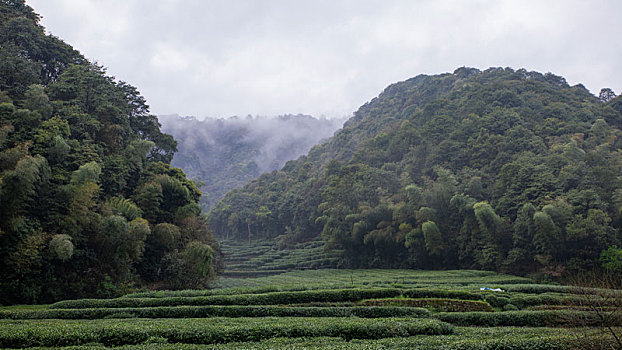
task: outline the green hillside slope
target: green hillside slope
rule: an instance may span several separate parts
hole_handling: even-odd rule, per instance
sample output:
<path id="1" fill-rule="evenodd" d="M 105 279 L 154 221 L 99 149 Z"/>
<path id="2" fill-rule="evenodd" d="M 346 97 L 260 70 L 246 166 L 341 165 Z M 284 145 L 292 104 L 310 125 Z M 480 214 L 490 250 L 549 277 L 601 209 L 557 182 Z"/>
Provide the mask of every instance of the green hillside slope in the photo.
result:
<path id="1" fill-rule="evenodd" d="M 240 190 L 231 191 L 209 214 L 209 221 L 216 234 L 224 238 L 243 240 L 278 237 L 280 247 L 292 247 L 298 242 L 323 237 L 326 249 L 340 251 L 339 265 L 349 267 L 469 268 L 501 270 L 515 273 L 540 272 L 551 275 L 598 266 L 601 252 L 620 242 L 622 195 L 622 152 L 622 100 L 607 93 L 598 99 L 581 85 L 569 86 L 562 77 L 523 70 L 492 68 L 485 71 L 461 67 L 452 74 L 421 76 L 391 85 L 376 98 L 361 107 L 336 135 L 301 158 L 287 163 L 282 170 L 263 175 Z"/>
<path id="2" fill-rule="evenodd" d="M 105 69 L 88 61 L 69 45 L 50 35 L 38 24 L 39 16 L 22 1 L 0 1 L 0 262 L 0 304 L 50 301 L 69 297 L 112 296 L 135 284 L 150 283 L 173 287 L 202 285 L 215 274 L 220 250 L 201 217 L 198 202 L 201 193 L 182 171 L 169 165 L 176 147 L 175 139 L 161 132 L 156 116 L 150 115 L 145 100 L 133 86 L 106 75 Z"/>

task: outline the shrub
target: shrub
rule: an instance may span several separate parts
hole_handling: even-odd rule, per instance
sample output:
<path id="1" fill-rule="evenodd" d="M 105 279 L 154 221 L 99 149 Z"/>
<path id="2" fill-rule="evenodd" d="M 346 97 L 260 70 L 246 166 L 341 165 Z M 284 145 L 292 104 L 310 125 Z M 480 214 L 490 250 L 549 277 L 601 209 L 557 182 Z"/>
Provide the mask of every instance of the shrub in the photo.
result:
<path id="1" fill-rule="evenodd" d="M 450 299 L 473 300 L 481 300 L 483 299 L 481 294 L 462 290 L 455 290 L 433 289 L 411 289 L 404 291 L 403 296 L 410 298 L 445 298 Z"/>
<path id="2" fill-rule="evenodd" d="M 509 303 L 510 303 L 510 299 L 507 297 L 498 296 L 494 295 L 486 295 L 485 298 L 486 302 L 488 302 L 491 306 L 496 307 L 500 307 L 502 308 Z"/>
<path id="3" fill-rule="evenodd" d="M 65 261 L 70 259 L 73 256 L 74 246 L 69 235 L 63 234 L 58 234 L 53 236 L 49 244 L 50 251 L 52 252 L 55 258 Z"/>
<path id="4" fill-rule="evenodd" d="M 8 311 L 0 312 L 0 318 L 7 319 L 91 319 L 114 318 L 174 318 L 243 317 L 350 317 L 354 316 L 364 318 L 403 317 L 427 317 L 431 314 L 427 309 L 410 307 L 303 307 L 258 306 L 179 306 L 175 307 L 129 308 L 102 308 L 80 309 L 57 309 L 26 311 Z"/>
<path id="5" fill-rule="evenodd" d="M 507 304 L 503 306 L 503 310 L 506 311 L 515 311 L 519 310 L 515 305 L 511 304 Z"/>
<path id="6" fill-rule="evenodd" d="M 276 292 L 257 294 L 233 295 L 219 295 L 200 297 L 176 297 L 154 298 L 129 298 L 107 299 L 91 299 L 69 300 L 55 303 L 49 308 L 56 309 L 104 308 L 150 307 L 165 306 L 198 305 L 270 305 L 315 302 L 325 302 L 358 301 L 363 299 L 395 297 L 401 295 L 401 291 L 397 289 L 336 289 L 334 290 L 319 290 Z"/>
<path id="7" fill-rule="evenodd" d="M 452 313 L 440 313 L 433 315 L 441 320 L 455 325 L 464 326 L 483 326 L 487 327 L 510 326 L 519 326 L 542 327 L 553 324 L 557 316 L 554 312 L 548 311 L 510 311 L 508 312 L 492 312 L 494 313 L 482 312 Z"/>
<path id="8" fill-rule="evenodd" d="M 506 285 L 501 287 L 508 292 L 515 292 L 532 294 L 555 293 L 570 293 L 574 294 L 578 293 L 585 294 L 585 293 L 594 294 L 606 292 L 606 289 L 581 287 L 576 286 L 562 285 L 538 284 L 517 284 L 513 285 Z"/>
<path id="9" fill-rule="evenodd" d="M 522 309 L 533 306 L 544 305 L 567 305 L 571 306 L 576 305 L 581 305 L 585 302 L 584 297 L 572 294 L 562 295 L 557 295 L 541 294 L 539 295 L 524 295 L 514 296 L 510 298 L 509 302 Z M 615 306 L 619 304 L 619 299 L 615 298 L 605 298 L 597 296 L 593 296 L 594 300 L 599 302 L 600 306 Z"/>
<path id="10" fill-rule="evenodd" d="M 178 290 L 174 291 L 168 290 L 139 292 L 125 295 L 123 298 L 145 298 L 182 297 L 189 297 L 219 295 L 248 294 L 261 294 L 271 292 L 296 291 L 308 290 L 329 289 L 324 286 L 307 286 L 295 285 L 281 286 L 269 285 L 261 287 L 230 288 L 224 289 L 207 289 L 185 290 Z M 403 296 L 411 298 L 443 298 L 467 300 L 483 300 L 482 294 L 463 290 L 433 289 L 424 289 L 418 288 L 416 289 L 408 289 L 403 291 Z M 391 289 L 402 289 L 401 284 L 391 283 L 390 285 Z M 343 288 L 346 286 L 340 286 L 334 289 L 356 289 L 354 288 Z"/>
<path id="11" fill-rule="evenodd" d="M 445 322 L 460 326 L 482 326 L 487 327 L 510 326 L 546 327 L 555 326 L 564 326 L 571 325 L 572 320 L 579 318 L 585 321 L 585 326 L 591 326 L 599 324 L 600 321 L 596 313 L 591 312 L 581 311 L 510 311 L 506 312 L 492 312 L 494 313 L 482 312 L 448 313 L 438 313 L 433 316 Z M 616 325 L 622 325 L 622 320 L 616 320 Z"/>
<path id="12" fill-rule="evenodd" d="M 226 319 L 213 320 L 209 319 L 165 320 L 134 320 L 121 323 L 115 320 L 77 321 L 54 320 L 38 321 L 22 321 L 18 324 L 3 322 L 0 334 L 0 348 L 45 347 L 57 347 L 95 343 L 101 343 L 108 346 L 116 346 L 145 343 L 151 339 L 166 340 L 171 343 L 206 344 L 248 341 L 255 341 L 278 337 L 292 338 L 307 337 L 339 337 L 345 339 L 377 339 L 389 337 L 407 337 L 417 335 L 429 335 L 452 334 L 453 326 L 435 319 L 403 319 L 395 318 L 370 320 L 366 319 L 338 318 L 262 318 L 230 321 Z"/>
<path id="13" fill-rule="evenodd" d="M 363 300 L 360 304 L 374 306 L 401 306 L 420 307 L 432 309 L 436 311 L 453 312 L 482 311 L 490 312 L 494 311 L 488 303 L 481 301 L 447 299 L 432 298 L 422 299 L 406 299 L 403 298 L 399 299 L 390 299 L 368 300 Z"/>

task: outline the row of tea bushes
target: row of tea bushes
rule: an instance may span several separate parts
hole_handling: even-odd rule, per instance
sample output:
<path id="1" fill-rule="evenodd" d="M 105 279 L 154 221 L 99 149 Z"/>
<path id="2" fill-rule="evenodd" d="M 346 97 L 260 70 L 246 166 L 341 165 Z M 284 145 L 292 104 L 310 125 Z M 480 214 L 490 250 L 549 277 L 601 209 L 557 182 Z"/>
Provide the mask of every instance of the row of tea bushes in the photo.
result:
<path id="1" fill-rule="evenodd" d="M 487 302 L 481 301 L 465 300 L 449 299 L 431 298 L 415 299 L 397 298 L 395 299 L 388 299 L 366 300 L 361 302 L 362 305 L 373 306 L 395 306 L 414 307 L 430 309 L 435 311 L 450 312 L 471 312 L 476 311 L 491 312 L 495 311 Z"/>
<path id="2" fill-rule="evenodd" d="M 75 309 L 50 309 L 27 311 L 0 311 L 0 319 L 92 319 L 115 318 L 189 318 L 228 317 L 234 318 L 245 317 L 350 317 L 373 318 L 404 317 L 429 317 L 430 313 L 426 308 L 386 306 L 382 307 L 293 307 L 271 306 L 180 306 L 176 307 L 128 308 L 97 308 Z"/>
<path id="3" fill-rule="evenodd" d="M 338 258 L 338 252 L 328 252 L 323 249 L 323 241 L 314 241 L 297 244 L 290 249 L 282 250 L 278 249 L 276 242 L 271 241 L 243 242 L 223 241 L 222 248 L 225 254 L 226 276 L 230 277 L 239 276 L 259 276 L 261 272 L 270 272 L 286 270 L 296 270 L 326 268 L 333 268 L 337 266 Z"/>
<path id="4" fill-rule="evenodd" d="M 193 297 L 200 296 L 223 295 L 255 294 L 260 294 L 272 292 L 299 291 L 313 289 L 327 289 L 325 288 L 309 288 L 302 286 L 264 286 L 262 287 L 245 287 L 222 289 L 198 289 L 194 290 L 190 289 L 186 290 L 159 290 L 139 292 L 124 295 L 120 298 L 154 298 L 177 297 Z"/>
<path id="5" fill-rule="evenodd" d="M 51 308 L 104 308 L 137 307 L 175 306 L 188 305 L 261 305 L 296 304 L 314 302 L 333 302 L 356 301 L 375 298 L 388 298 L 400 296 L 411 298 L 446 298 L 466 300 L 483 300 L 482 294 L 467 291 L 457 290 L 429 289 L 413 289 L 405 290 L 394 288 L 383 288 L 363 289 L 359 288 L 291 290 L 281 291 L 274 287 L 257 287 L 259 288 L 234 289 L 225 293 L 221 290 L 211 290 L 152 292 L 140 293 L 115 299 L 90 299 L 70 300 L 58 302 L 52 305 Z M 247 294 L 228 294 L 235 291 L 240 292 L 247 292 Z M 289 289 L 301 288 L 303 287 L 290 287 Z"/>
<path id="6" fill-rule="evenodd" d="M 189 297 L 219 295 L 259 294 L 274 292 L 280 292 L 325 289 L 331 288 L 321 288 L 318 286 L 311 286 L 309 287 L 297 285 L 291 285 L 287 286 L 272 286 L 256 287 L 215 289 L 170 291 L 171 290 L 139 292 L 125 295 L 121 298 L 153 298 L 176 297 Z M 453 289 L 442 289 L 419 288 L 415 289 L 410 289 L 402 290 L 403 297 L 414 298 L 444 298 L 468 300 L 483 300 L 483 294 L 479 292 L 473 292 L 465 290 Z M 332 289 L 357 289 L 356 288 L 334 288 Z"/>
<path id="7" fill-rule="evenodd" d="M 484 296 L 480 293 L 472 292 L 464 290 L 442 289 L 410 289 L 403 292 L 404 297 L 411 298 L 444 298 L 449 299 L 472 300 L 482 300 Z"/>
<path id="8" fill-rule="evenodd" d="M 459 313 L 447 312 L 437 313 L 432 316 L 444 321 L 459 326 L 470 326 L 489 327 L 512 326 L 544 327 L 583 326 L 598 326 L 602 321 L 596 313 L 587 311 L 558 310 L 560 311 L 542 310 L 544 311 L 518 311 L 496 312 L 467 312 Z M 612 322 L 618 326 L 622 326 L 622 319 L 617 319 Z"/>
<path id="9" fill-rule="evenodd" d="M 335 289 L 318 289 L 275 291 L 275 287 L 259 287 L 254 289 L 244 289 L 250 294 L 223 294 L 219 290 L 167 292 L 151 292 L 114 299 L 87 299 L 62 301 L 51 305 L 52 309 L 113 308 L 129 308 L 175 306 L 239 305 L 284 305 L 314 303 L 356 302 L 366 299 L 376 299 L 402 297 L 413 299 L 454 299 L 468 301 L 486 301 L 480 305 L 473 302 L 474 307 L 490 304 L 491 306 L 507 310 L 520 309 L 541 305 L 581 305 L 586 303 L 589 296 L 585 296 L 570 294 L 551 294 L 547 293 L 532 295 L 522 293 L 516 294 L 496 294 L 472 292 L 463 290 L 425 289 L 374 288 L 368 289 L 357 288 Z M 597 301 L 605 306 L 618 306 L 622 299 L 614 298 L 602 298 Z M 421 306 L 416 302 L 411 302 L 413 306 Z M 488 307 L 477 310 L 487 311 Z M 466 308 L 464 311 L 475 311 Z M 596 295 L 591 298 L 601 298 Z"/>
<path id="10" fill-rule="evenodd" d="M 344 269 L 324 269 L 318 270 L 293 271 L 266 277 L 240 279 L 223 277 L 213 287 L 220 288 L 273 286 L 278 285 L 295 285 L 308 287 L 321 286 L 325 288 L 343 288 L 347 287 L 366 288 L 371 286 L 380 287 L 392 287 L 405 289 L 416 288 L 439 289 L 467 289 L 477 291 L 483 286 L 497 286 L 503 284 L 518 284 L 535 283 L 531 280 L 526 278 L 500 274 L 490 271 L 468 270 L 428 271 L 412 270 L 397 270 L 375 269 L 356 270 Z"/>
<path id="11" fill-rule="evenodd" d="M 317 269 L 334 267 L 338 265 L 339 258 L 333 257 L 322 257 L 324 256 L 314 259 L 310 257 L 302 261 L 298 258 L 292 257 L 285 258 L 265 264 L 258 269 L 260 271 L 264 270 L 268 270 L 273 271 L 273 270 L 290 269 Z"/>
<path id="12" fill-rule="evenodd" d="M 597 294 L 611 292 L 611 290 L 596 288 L 581 287 L 565 285 L 536 284 L 511 284 L 500 287 L 508 292 L 514 292 L 534 294 L 551 293 L 560 293 L 583 294 Z"/>
<path id="13" fill-rule="evenodd" d="M 237 278 L 258 278 L 276 275 L 288 272 L 288 270 L 227 270 L 223 273 L 223 277 L 236 279 Z"/>
<path id="14" fill-rule="evenodd" d="M 556 305 L 577 306 L 589 304 L 594 304 L 602 307 L 607 306 L 622 306 L 622 298 L 615 298 L 601 297 L 597 295 L 591 295 L 557 294 L 540 294 L 538 295 L 514 295 L 509 298 L 510 303 L 522 309 L 529 307 L 543 305 Z"/>
<path id="15" fill-rule="evenodd" d="M 505 309 L 509 306 L 519 309 L 524 309 L 547 305 L 552 306 L 565 306 L 569 307 L 594 304 L 602 307 L 607 306 L 622 306 L 622 297 L 602 296 L 594 294 L 579 295 L 573 294 L 551 294 L 545 293 L 533 295 L 521 293 L 519 294 L 495 295 L 486 295 L 484 298 L 491 306 Z"/>
<path id="16" fill-rule="evenodd" d="M 51 305 L 50 308 L 55 309 L 105 308 L 144 307 L 172 306 L 193 305 L 197 306 L 204 305 L 272 305 L 317 302 L 327 302 L 358 301 L 363 299 L 396 297 L 402 294 L 402 290 L 389 288 L 379 289 L 346 289 L 275 292 L 260 294 L 230 295 L 218 295 L 199 297 L 176 297 L 154 298 L 128 298 L 106 299 L 86 299 L 61 301 Z"/>
<path id="17" fill-rule="evenodd" d="M 255 349 L 272 350 L 285 349 L 290 350 L 294 349 L 343 350 L 378 349 L 457 350 L 481 350 L 485 349 L 506 350 L 567 350 L 581 348 L 572 343 L 583 333 L 575 335 L 559 329 L 512 327 L 478 329 L 471 327 L 456 328 L 455 334 L 429 337 L 403 338 L 383 338 L 374 340 L 366 339 L 358 339 L 346 340 L 334 337 L 296 338 L 275 338 L 267 339 L 256 342 L 236 342 L 221 344 L 185 344 L 177 343 L 169 344 L 168 339 L 160 337 L 151 337 L 144 344 L 117 346 L 112 348 L 97 344 L 90 344 L 86 347 L 71 347 L 72 350 L 200 350 L 224 350 Z"/>
<path id="18" fill-rule="evenodd" d="M 0 348 L 16 348 L 41 346 L 54 347 L 99 343 L 109 346 L 118 346 L 128 344 L 140 344 L 154 338 L 159 338 L 171 343 L 208 344 L 259 340 L 278 337 L 292 338 L 307 337 L 339 337 L 345 339 L 376 339 L 388 337 L 407 337 L 417 335 L 429 335 L 452 334 L 453 326 L 435 319 L 402 319 L 396 318 L 382 319 L 332 318 L 250 318 L 248 319 L 192 319 L 126 320 L 121 323 L 115 320 L 70 321 L 66 320 L 0 321 Z"/>

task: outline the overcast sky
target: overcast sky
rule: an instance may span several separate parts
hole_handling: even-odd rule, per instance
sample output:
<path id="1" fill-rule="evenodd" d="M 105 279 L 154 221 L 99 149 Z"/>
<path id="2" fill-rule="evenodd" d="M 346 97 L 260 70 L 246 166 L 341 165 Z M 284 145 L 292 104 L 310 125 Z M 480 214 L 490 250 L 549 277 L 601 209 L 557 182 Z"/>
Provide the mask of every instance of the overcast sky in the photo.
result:
<path id="1" fill-rule="evenodd" d="M 491 66 L 522 68 L 561 75 L 571 84 L 582 83 L 596 95 L 602 87 L 610 87 L 617 93 L 622 92 L 622 0 L 544 0 L 407 0 L 401 1 L 325 0 L 26 0 L 43 17 L 42 23 L 50 33 L 61 38 L 82 52 L 86 57 L 107 67 L 110 74 L 137 87 L 147 99 L 153 113 L 213 117 L 291 114 L 301 113 L 328 117 L 349 115 L 365 102 L 378 95 L 387 85 L 420 74 L 438 74 L 466 66 L 484 69 Z"/>

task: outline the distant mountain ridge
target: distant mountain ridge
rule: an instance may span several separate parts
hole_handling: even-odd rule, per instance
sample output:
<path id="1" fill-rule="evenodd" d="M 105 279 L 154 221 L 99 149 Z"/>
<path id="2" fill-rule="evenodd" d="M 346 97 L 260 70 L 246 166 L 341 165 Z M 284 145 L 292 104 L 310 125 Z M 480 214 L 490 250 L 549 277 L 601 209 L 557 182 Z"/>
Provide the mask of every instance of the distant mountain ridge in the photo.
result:
<path id="1" fill-rule="evenodd" d="M 159 116 L 163 131 L 172 134 L 178 142 L 178 150 L 173 159 L 172 164 L 183 169 L 189 177 L 204 184 L 201 188 L 203 195 L 201 202 L 204 209 L 208 209 L 227 192 L 242 186 L 262 173 L 280 169 L 287 161 L 295 159 L 308 152 L 311 147 L 330 136 L 341 127 L 345 119 L 316 118 L 299 114 L 273 117 L 236 117 L 216 119 L 210 118 L 199 120 L 194 117 L 183 117 L 176 115 Z"/>

